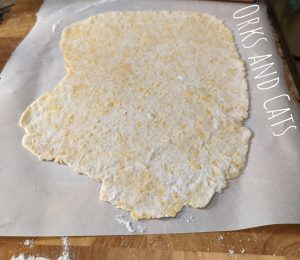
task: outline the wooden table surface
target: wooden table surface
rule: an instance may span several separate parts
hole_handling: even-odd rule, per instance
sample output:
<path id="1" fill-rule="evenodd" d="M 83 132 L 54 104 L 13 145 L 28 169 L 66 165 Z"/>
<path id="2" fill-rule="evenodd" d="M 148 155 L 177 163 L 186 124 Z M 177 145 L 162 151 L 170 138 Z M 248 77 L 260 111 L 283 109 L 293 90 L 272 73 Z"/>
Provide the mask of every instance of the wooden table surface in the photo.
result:
<path id="1" fill-rule="evenodd" d="M 86 237 L 75 237 L 69 238 L 70 248 L 70 259 L 123 259 L 159 259 L 163 260 L 174 259 L 185 259 L 189 260 L 196 259 L 294 259 L 300 259 L 300 225 L 273 225 L 271 226 L 263 227 L 231 232 L 221 232 L 167 235 L 110 236 Z M 43 0 L 17 0 L 17 4 L 12 9 L 4 23 L 0 25 L 0 72 L 13 51 L 30 30 L 34 24 L 36 19 L 35 15 Z M 25 246 L 23 242 L 29 238 L 4 237 L 0 237 L 0 260 L 5 260 L 22 253 L 28 257 L 29 255 L 46 257 L 50 259 L 57 259 L 57 257 L 62 256 L 63 247 L 61 238 L 33 238 L 33 247 Z"/>

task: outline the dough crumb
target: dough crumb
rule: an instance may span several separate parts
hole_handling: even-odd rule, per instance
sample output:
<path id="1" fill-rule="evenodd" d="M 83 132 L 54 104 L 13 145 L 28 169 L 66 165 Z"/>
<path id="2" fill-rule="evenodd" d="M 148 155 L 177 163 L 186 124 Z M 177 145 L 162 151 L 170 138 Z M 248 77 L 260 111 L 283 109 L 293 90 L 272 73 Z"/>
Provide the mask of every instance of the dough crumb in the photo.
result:
<path id="1" fill-rule="evenodd" d="M 24 246 L 32 248 L 33 246 L 33 240 L 27 239 L 23 241 L 23 244 Z"/>
<path id="2" fill-rule="evenodd" d="M 62 21 L 58 20 L 53 24 L 52 29 L 52 33 L 55 34 L 56 34 L 60 27 L 61 22 Z"/>
<path id="3" fill-rule="evenodd" d="M 116 214 L 115 219 L 119 224 L 123 224 L 130 233 L 134 233 L 136 231 L 132 226 L 131 222 L 127 220 L 124 220 L 124 216 L 122 215 L 117 215 Z"/>
<path id="4" fill-rule="evenodd" d="M 137 225 L 137 228 L 139 232 L 144 233 L 146 231 L 146 227 L 142 225 Z"/>

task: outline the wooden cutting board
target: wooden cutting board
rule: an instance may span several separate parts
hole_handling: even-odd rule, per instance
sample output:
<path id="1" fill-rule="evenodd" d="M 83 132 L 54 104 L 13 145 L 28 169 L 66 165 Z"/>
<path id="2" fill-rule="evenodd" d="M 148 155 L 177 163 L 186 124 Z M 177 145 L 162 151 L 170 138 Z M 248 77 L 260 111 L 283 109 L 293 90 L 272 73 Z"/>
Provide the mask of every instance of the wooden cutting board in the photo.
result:
<path id="1" fill-rule="evenodd" d="M 73 237 L 69 238 L 70 247 L 69 249 L 70 255 L 73 260 L 89 259 L 93 260 L 102 259 L 108 260 L 147 259 L 159 260 L 180 259 L 184 260 L 203 259 L 219 260 L 226 259 L 272 259 L 276 260 L 283 259 L 300 259 L 300 225 L 274 225 L 271 226 L 231 232 L 218 232 L 186 234 L 162 235 L 113 236 L 83 237 Z M 46 257 L 50 259 L 56 259 L 62 255 L 63 249 L 61 238 L 33 238 L 33 247 L 27 247 L 23 244 L 26 238 L 16 238 L 0 237 L 0 259 L 5 260 L 23 253 L 28 257 L 29 255 Z"/>
<path id="2" fill-rule="evenodd" d="M 188 260 L 199 259 L 275 259 L 300 259 L 300 225 L 274 225 L 265 227 L 230 232 L 217 232 L 188 234 L 166 235 L 110 236 L 86 237 L 73 237 L 69 239 L 70 245 L 70 253 L 71 259 L 106 259 L 110 260 L 143 259 L 158 259 L 162 260 L 175 259 L 184 259 Z M 18 0 L 4 23 L 0 27 L 0 72 L 13 51 L 19 43 L 26 35 L 30 31 L 36 20 L 35 15 L 43 0 Z M 55 259 L 62 255 L 63 247 L 61 238 L 33 238 L 33 247 L 28 247 L 24 245 L 24 241 L 30 238 L 0 237 L 0 260 L 5 260 L 22 253 L 28 257 L 29 255 L 46 257 L 49 259 Z"/>

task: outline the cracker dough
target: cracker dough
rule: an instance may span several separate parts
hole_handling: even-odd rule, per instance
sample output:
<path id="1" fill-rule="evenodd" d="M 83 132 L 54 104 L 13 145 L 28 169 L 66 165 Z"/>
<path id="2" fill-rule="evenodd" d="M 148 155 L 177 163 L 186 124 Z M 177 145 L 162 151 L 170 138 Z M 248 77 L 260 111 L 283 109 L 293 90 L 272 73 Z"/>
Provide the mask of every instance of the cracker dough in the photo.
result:
<path id="1" fill-rule="evenodd" d="M 65 28 L 62 35 L 61 47 L 66 61 L 67 75 L 53 90 L 43 95 L 27 107 L 20 120 L 20 125 L 26 132 L 23 138 L 23 146 L 42 160 L 52 160 L 67 164 L 77 172 L 84 174 L 102 183 L 100 198 L 113 204 L 120 208 L 130 211 L 133 218 L 157 218 L 173 216 L 185 206 L 200 208 L 208 204 L 215 192 L 219 192 L 226 187 L 228 179 L 238 177 L 245 167 L 249 141 L 251 133 L 242 123 L 248 116 L 248 95 L 243 62 L 240 58 L 231 31 L 217 18 L 207 14 L 178 11 L 143 11 L 139 12 L 116 12 L 104 13 L 73 24 Z"/>

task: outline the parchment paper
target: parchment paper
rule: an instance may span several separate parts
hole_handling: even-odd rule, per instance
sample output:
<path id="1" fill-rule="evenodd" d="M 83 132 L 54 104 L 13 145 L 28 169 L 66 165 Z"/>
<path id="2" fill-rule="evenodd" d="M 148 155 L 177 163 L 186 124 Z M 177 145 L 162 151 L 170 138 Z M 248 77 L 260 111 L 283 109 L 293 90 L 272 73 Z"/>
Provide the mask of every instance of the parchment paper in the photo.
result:
<path id="1" fill-rule="evenodd" d="M 46 0 L 37 16 L 37 24 L 13 54 L 2 73 L 0 83 L 0 236 L 44 236 L 130 234 L 124 225 L 118 223 L 115 219 L 116 215 L 122 214 L 125 220 L 130 220 L 136 234 L 140 233 L 136 226 L 140 224 L 147 228 L 145 233 L 171 233 L 231 230 L 278 223 L 300 223 L 300 131 L 300 113 L 295 103 L 284 96 L 271 103 L 274 109 L 290 108 L 297 129 L 291 129 L 284 135 L 277 137 L 273 136 L 274 129 L 263 106 L 266 100 L 288 92 L 285 84 L 282 63 L 277 53 L 272 30 L 266 15 L 266 6 L 259 1 L 260 9 L 257 14 L 260 18 L 260 24 L 251 28 L 262 27 L 268 41 L 247 49 L 242 46 L 242 39 L 236 25 L 241 22 L 232 18 L 233 12 L 249 4 L 196 1 L 139 1 L 129 0 L 110 1 Z M 205 12 L 219 16 L 234 32 L 240 52 L 247 65 L 249 88 L 251 101 L 250 116 L 246 124 L 253 132 L 247 166 L 243 175 L 236 180 L 230 181 L 229 186 L 222 194 L 217 194 L 206 209 L 184 209 L 176 218 L 142 221 L 132 221 L 126 212 L 98 199 L 99 184 L 87 177 L 74 174 L 69 167 L 39 160 L 22 147 L 21 141 L 24 131 L 17 124 L 23 110 L 40 95 L 53 88 L 63 77 L 65 73 L 63 57 L 59 48 L 60 34 L 64 26 L 101 12 L 116 10 L 149 10 L 152 9 L 185 10 Z M 271 53 L 281 84 L 270 90 L 259 90 L 248 57 Z M 277 131 L 284 130 L 287 124 L 278 126 Z"/>

